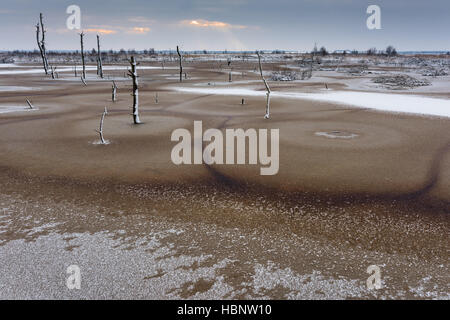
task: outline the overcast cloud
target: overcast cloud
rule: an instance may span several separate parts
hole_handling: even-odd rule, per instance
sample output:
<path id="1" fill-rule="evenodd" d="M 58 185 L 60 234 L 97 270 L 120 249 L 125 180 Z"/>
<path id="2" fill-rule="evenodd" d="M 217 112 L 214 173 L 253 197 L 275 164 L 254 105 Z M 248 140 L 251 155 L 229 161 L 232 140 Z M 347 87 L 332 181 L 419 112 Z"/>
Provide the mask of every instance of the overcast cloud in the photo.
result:
<path id="1" fill-rule="evenodd" d="M 370 47 L 384 48 L 391 43 L 401 51 L 416 50 L 450 50 L 450 0 L 378 0 L 374 1 L 356 0 L 179 0 L 111 0 L 107 1 L 79 0 L 66 1 L 62 0 L 1 0 L 0 15 L 1 39 L 0 50 L 23 49 L 35 49 L 35 27 L 40 11 L 44 14 L 45 24 L 47 28 L 47 46 L 49 50 L 68 49 L 79 49 L 78 30 L 67 30 L 66 25 L 66 8 L 73 4 L 80 6 L 82 13 L 82 27 L 86 33 L 86 48 L 95 48 L 95 34 L 101 33 L 103 49 L 172 49 L 179 45 L 185 50 L 248 50 L 263 49 L 310 50 L 314 44 L 326 46 L 329 50 L 342 49 L 353 49 L 364 50 Z M 369 4 L 378 4 L 382 11 L 382 30 L 368 30 L 366 26 L 366 10 Z"/>

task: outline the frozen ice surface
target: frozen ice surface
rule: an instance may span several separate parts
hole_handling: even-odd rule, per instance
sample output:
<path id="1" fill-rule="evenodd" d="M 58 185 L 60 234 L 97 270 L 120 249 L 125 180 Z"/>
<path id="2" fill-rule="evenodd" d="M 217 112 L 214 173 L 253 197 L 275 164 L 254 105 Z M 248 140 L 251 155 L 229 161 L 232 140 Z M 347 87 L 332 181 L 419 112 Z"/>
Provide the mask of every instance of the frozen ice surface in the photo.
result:
<path id="1" fill-rule="evenodd" d="M 9 105 L 0 105 L 0 114 L 5 113 L 16 112 L 33 111 L 37 110 L 36 108 L 32 109 L 31 109 L 27 106 Z"/>
<path id="2" fill-rule="evenodd" d="M 377 110 L 399 113 L 406 113 L 446 117 L 450 117 L 450 100 L 448 99 L 426 97 L 417 95 L 397 94 L 347 91 L 336 91 L 320 93 L 279 92 L 273 91 L 270 97 L 275 97 L 321 101 Z M 237 88 L 176 88 L 177 91 L 191 93 L 248 96 L 264 96 L 266 91 L 258 91 L 253 89 Z"/>

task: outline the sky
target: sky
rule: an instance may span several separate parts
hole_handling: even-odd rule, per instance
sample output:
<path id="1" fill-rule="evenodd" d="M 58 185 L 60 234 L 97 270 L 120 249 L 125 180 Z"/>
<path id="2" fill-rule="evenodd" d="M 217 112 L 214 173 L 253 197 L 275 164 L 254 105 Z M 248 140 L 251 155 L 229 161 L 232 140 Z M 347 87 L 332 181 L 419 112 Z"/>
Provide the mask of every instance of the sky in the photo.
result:
<path id="1" fill-rule="evenodd" d="M 330 51 L 345 49 L 367 50 L 372 47 L 383 49 L 392 44 L 399 51 L 450 51 L 450 0 L 444 0 L 228 0 L 69 0 L 0 0 L 0 21 L 1 35 L 0 50 L 22 50 L 37 49 L 35 28 L 40 12 L 44 14 L 44 23 L 47 30 L 46 37 L 47 50 L 79 50 L 79 30 L 67 29 L 66 20 L 70 17 L 66 12 L 68 5 L 78 5 L 81 11 L 81 28 L 86 33 L 85 48 L 90 49 L 96 47 L 96 33 L 101 35 L 102 50 L 134 49 L 139 50 L 152 48 L 159 50 L 173 49 L 178 45 L 184 50 L 271 50 L 276 49 L 302 51 L 310 51 L 316 42 L 318 47 L 324 46 Z M 381 29 L 369 30 L 365 22 L 370 15 L 366 13 L 368 5 L 378 5 L 381 10 Z"/>

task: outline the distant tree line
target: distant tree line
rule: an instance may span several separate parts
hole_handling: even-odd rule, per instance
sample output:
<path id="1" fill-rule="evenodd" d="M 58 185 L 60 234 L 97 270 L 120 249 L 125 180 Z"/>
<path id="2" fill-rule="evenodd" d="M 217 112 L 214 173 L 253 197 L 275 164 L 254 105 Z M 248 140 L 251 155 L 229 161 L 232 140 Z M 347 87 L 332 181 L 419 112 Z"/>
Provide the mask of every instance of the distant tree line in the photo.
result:
<path id="1" fill-rule="evenodd" d="M 342 54 L 344 55 L 348 53 L 355 55 L 365 54 L 370 56 L 379 55 L 392 57 L 390 56 L 397 56 L 398 54 L 396 48 L 391 45 L 384 50 L 378 50 L 374 47 L 370 48 L 369 49 L 365 51 L 351 50 L 339 50 L 334 52 L 334 54 Z M 315 56 L 316 55 L 326 56 L 330 54 L 324 46 L 323 46 L 319 49 L 318 50 L 316 46 L 312 52 Z"/>

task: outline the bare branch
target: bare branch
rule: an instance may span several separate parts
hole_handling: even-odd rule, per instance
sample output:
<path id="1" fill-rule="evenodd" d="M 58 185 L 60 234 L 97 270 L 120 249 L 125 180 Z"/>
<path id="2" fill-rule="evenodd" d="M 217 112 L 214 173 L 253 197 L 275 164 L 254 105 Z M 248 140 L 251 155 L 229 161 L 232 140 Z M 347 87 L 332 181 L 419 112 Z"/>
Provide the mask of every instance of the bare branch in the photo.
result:
<path id="1" fill-rule="evenodd" d="M 270 95 L 271 91 L 269 86 L 266 80 L 263 75 L 262 67 L 261 62 L 261 57 L 259 52 L 257 52 L 258 59 L 259 65 L 260 74 L 266 88 L 267 93 L 266 94 L 267 99 L 266 100 L 266 113 L 264 117 L 265 119 L 269 119 L 270 115 Z"/>
<path id="2" fill-rule="evenodd" d="M 183 67 L 182 64 L 182 56 L 179 49 L 179 46 L 177 46 L 177 53 L 179 57 L 179 61 L 180 77 L 180 82 L 182 82 Z"/>

